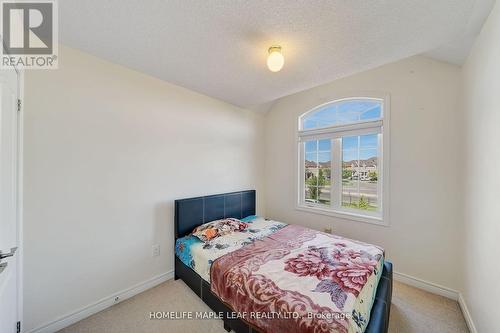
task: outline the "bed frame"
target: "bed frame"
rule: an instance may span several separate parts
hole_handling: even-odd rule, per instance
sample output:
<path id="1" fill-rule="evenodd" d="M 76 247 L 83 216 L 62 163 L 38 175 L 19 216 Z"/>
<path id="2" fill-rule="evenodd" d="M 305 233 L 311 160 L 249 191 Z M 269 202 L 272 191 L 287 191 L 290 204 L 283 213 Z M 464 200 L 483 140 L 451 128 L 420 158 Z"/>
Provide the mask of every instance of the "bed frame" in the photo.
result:
<path id="1" fill-rule="evenodd" d="M 250 215 L 255 215 L 256 199 L 255 189 L 247 191 L 235 192 L 176 200 L 175 205 L 175 240 L 189 234 L 197 226 L 218 219 L 231 217 L 240 219 Z M 180 279 L 194 291 L 214 312 L 223 313 L 224 329 L 228 331 L 233 330 L 238 333 L 248 333 L 261 332 L 256 328 L 243 320 L 229 318 L 224 314 L 234 312 L 215 295 L 211 292 L 210 284 L 201 278 L 196 272 L 186 265 L 175 256 L 175 280 Z M 392 263 L 385 261 L 381 279 L 377 288 L 376 295 L 366 333 L 388 333 L 390 307 L 392 295 Z"/>

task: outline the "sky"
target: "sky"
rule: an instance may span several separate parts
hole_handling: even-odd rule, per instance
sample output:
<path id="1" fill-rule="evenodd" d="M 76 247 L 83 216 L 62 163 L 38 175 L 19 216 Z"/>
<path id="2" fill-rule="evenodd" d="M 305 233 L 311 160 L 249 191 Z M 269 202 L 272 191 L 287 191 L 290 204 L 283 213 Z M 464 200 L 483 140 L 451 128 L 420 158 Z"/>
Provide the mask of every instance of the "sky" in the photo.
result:
<path id="1" fill-rule="evenodd" d="M 303 120 L 303 128 L 308 129 L 350 123 L 357 122 L 361 120 L 371 120 L 381 118 L 381 102 L 374 100 L 348 100 L 327 105 L 307 115 Z M 378 134 L 368 134 L 370 135 L 342 137 L 342 151 L 343 161 L 362 160 L 378 156 Z M 320 140 L 306 141 L 305 146 L 306 160 L 318 162 L 326 162 L 331 160 L 331 139 Z"/>
<path id="2" fill-rule="evenodd" d="M 370 135 L 343 137 L 342 140 L 342 151 L 343 161 L 350 161 L 358 159 L 358 143 L 359 145 L 359 160 L 365 160 L 369 158 L 378 156 L 378 134 L 368 134 Z M 322 140 L 305 141 L 305 159 L 309 161 L 328 162 L 331 158 L 331 139 L 326 139 Z"/>
<path id="3" fill-rule="evenodd" d="M 372 100 L 348 100 L 327 105 L 319 109 L 308 114 L 303 120 L 303 129 L 309 129 L 355 122 L 360 121 L 377 119 L 381 117 L 381 102 Z"/>

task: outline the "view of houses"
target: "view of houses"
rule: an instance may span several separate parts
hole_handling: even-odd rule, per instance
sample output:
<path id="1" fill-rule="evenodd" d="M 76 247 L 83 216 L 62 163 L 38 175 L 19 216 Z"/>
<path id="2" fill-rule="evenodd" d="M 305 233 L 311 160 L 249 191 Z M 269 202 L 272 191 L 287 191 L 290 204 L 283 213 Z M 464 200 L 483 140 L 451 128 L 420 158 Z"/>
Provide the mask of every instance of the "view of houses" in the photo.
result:
<path id="1" fill-rule="evenodd" d="M 344 161 L 342 168 L 342 206 L 358 209 L 371 210 L 377 210 L 378 205 L 377 188 L 378 178 L 377 161 L 377 157 L 372 157 L 364 160 L 360 160 Z M 305 189 L 306 201 L 311 202 L 329 205 L 331 198 L 331 161 L 317 163 L 313 161 L 305 160 Z"/>
<path id="2" fill-rule="evenodd" d="M 343 162 L 343 179 L 356 180 L 358 179 L 362 181 L 377 181 L 377 157 L 373 157 L 366 160 L 353 161 Z"/>

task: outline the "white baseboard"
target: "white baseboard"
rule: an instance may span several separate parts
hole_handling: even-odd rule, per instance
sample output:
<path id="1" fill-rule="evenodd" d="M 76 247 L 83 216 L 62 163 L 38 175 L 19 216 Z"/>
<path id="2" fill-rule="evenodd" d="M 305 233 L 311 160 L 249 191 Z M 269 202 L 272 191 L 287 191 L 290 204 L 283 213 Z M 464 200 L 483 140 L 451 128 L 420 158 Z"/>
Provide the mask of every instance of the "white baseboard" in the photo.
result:
<path id="1" fill-rule="evenodd" d="M 401 273 L 394 271 L 393 274 L 395 280 L 409 285 L 429 292 L 435 294 L 443 296 L 453 300 L 458 301 L 459 297 L 459 292 L 455 290 L 446 287 L 411 276 Z"/>
<path id="2" fill-rule="evenodd" d="M 137 284 L 129 288 L 104 298 L 96 302 L 67 315 L 64 316 L 56 320 L 29 331 L 29 333 L 52 333 L 62 329 L 111 306 L 164 282 L 174 277 L 174 271 L 172 270 L 154 277 L 150 279 Z M 118 296 L 118 300 L 114 299 Z"/>
<path id="3" fill-rule="evenodd" d="M 459 295 L 458 302 L 465 319 L 470 332 L 471 333 L 477 333 L 477 330 L 475 326 L 469 311 L 466 304 L 465 300 L 461 292 Z"/>
<path id="4" fill-rule="evenodd" d="M 470 332 L 473 333 L 477 333 L 477 330 L 475 326 L 469 311 L 462 293 L 452 289 L 433 283 L 398 272 L 393 272 L 394 278 L 395 280 L 409 285 L 429 292 L 435 294 L 439 295 L 458 301 L 458 303 Z"/>

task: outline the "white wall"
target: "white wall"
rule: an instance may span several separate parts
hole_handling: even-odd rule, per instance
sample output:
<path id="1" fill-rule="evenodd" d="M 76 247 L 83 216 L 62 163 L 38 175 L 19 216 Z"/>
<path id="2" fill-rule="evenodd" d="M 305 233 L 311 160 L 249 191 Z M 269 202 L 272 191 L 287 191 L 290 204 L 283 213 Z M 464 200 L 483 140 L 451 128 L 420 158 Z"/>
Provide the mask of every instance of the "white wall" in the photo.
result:
<path id="1" fill-rule="evenodd" d="M 463 155 L 465 185 L 464 190 L 465 223 L 463 251 L 464 261 L 464 280 L 463 291 L 464 297 L 478 332 L 499 332 L 498 317 L 500 313 L 498 303 L 500 296 L 500 269 L 498 257 L 500 250 L 500 172 L 500 106 L 499 102 L 500 82 L 500 6 L 498 1 L 478 38 L 463 69 L 464 95 L 464 115 L 465 149 Z"/>
<path id="2" fill-rule="evenodd" d="M 433 283 L 457 290 L 461 282 L 458 272 L 460 261 L 457 251 L 461 244 L 461 223 L 460 198 L 461 182 L 459 168 L 462 155 L 459 144 L 459 113 L 457 109 L 460 89 L 460 67 L 421 57 L 414 57 L 352 76 L 281 99 L 272 108 L 266 119 L 266 212 L 271 218 L 321 229 L 332 225 L 335 233 L 383 246 L 389 259 L 393 261 L 395 270 Z M 391 128 L 390 227 L 379 226 L 295 210 L 295 166 L 297 162 L 295 136 L 298 116 L 315 106 L 335 99 L 363 92 L 374 92 L 389 93 L 391 98 Z"/>
<path id="3" fill-rule="evenodd" d="M 110 63 L 72 49 L 60 47 L 60 69 L 52 71 L 27 71 L 26 76 L 25 126 L 24 253 L 24 329 L 28 331 L 142 281 L 173 269 L 173 200 L 177 198 L 254 188 L 258 190 L 258 208 L 262 215 L 263 199 L 262 183 L 263 175 L 263 116 L 240 109 L 219 101 Z M 152 244 L 161 244 L 161 257 L 151 257 Z"/>

